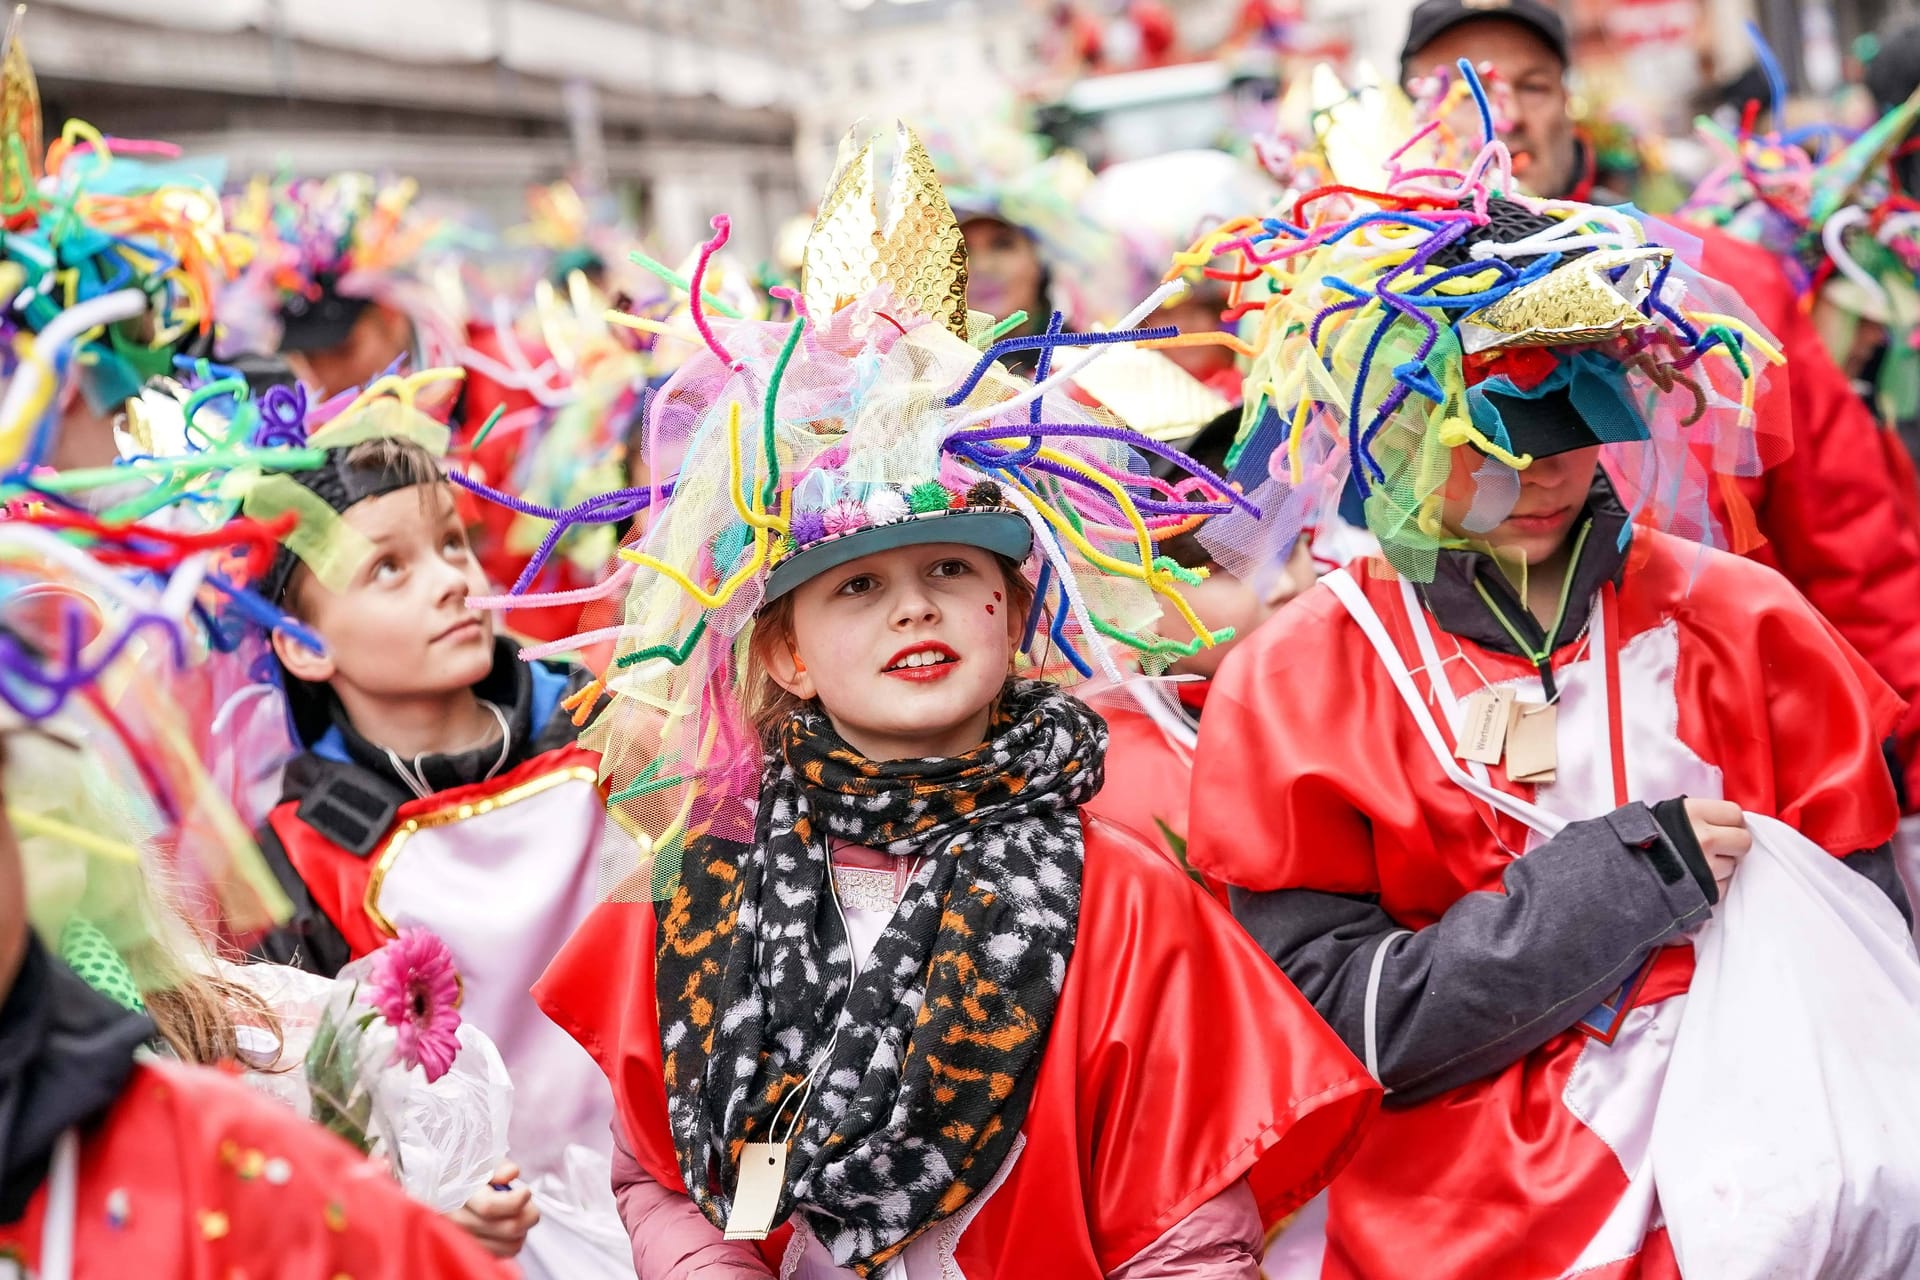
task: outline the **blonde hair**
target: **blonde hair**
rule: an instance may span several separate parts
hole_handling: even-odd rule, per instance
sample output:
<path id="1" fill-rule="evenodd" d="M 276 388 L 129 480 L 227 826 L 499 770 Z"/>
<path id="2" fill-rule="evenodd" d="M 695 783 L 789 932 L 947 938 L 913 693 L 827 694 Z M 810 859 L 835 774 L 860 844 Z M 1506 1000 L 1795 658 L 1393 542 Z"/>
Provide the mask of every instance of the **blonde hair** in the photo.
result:
<path id="1" fill-rule="evenodd" d="M 801 699 L 782 687 L 771 675 L 769 658 L 783 647 L 792 652 L 795 642 L 793 623 L 795 594 L 790 592 L 766 607 L 757 618 L 747 639 L 742 664 L 742 704 L 746 717 L 764 743 L 769 740 L 782 724 L 813 700 Z M 997 553 L 993 553 L 1003 573 L 1009 618 L 1024 621 L 1032 610 L 1035 592 L 1018 562 Z"/>
<path id="2" fill-rule="evenodd" d="M 226 978 L 185 971 L 165 989 L 142 993 L 147 1012 L 162 1037 L 180 1060 L 205 1065 L 237 1061 L 253 1070 L 285 1070 L 280 1060 L 285 1041 L 278 1014 L 256 991 Z M 241 1057 L 238 1030 L 242 1025 L 262 1029 L 277 1041 L 271 1058 L 262 1063 L 255 1054 Z"/>
<path id="3" fill-rule="evenodd" d="M 199 926 L 181 888 L 154 867 L 147 867 L 139 880 L 144 899 L 138 907 L 151 923 L 150 940 L 126 958 L 147 1011 L 161 1037 L 181 1060 L 207 1066 L 234 1061 L 254 1070 L 280 1070 L 284 1039 L 280 1017 L 269 1003 L 249 986 L 221 975 L 214 943 Z M 276 1041 L 271 1057 L 241 1053 L 239 1027 L 261 1029 Z"/>

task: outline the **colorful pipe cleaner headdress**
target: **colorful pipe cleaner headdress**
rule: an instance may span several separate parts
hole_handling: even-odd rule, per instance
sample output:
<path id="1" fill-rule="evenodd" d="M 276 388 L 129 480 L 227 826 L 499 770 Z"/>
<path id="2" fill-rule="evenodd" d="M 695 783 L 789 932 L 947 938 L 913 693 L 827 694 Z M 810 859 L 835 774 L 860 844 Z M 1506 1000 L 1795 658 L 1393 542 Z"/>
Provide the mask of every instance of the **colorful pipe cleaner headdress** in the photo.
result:
<path id="1" fill-rule="evenodd" d="M 1890 335 L 1877 371 L 1876 402 L 1884 416 L 1907 421 L 1920 412 L 1920 353 L 1912 344 L 1920 325 L 1920 203 L 1900 187 L 1896 161 L 1912 148 L 1902 144 L 1920 116 L 1920 92 L 1853 137 L 1825 124 L 1780 130 L 1786 88 L 1771 51 L 1750 26 L 1772 89 L 1772 132 L 1758 129 L 1760 102 L 1748 101 L 1736 135 L 1703 117 L 1696 126 L 1719 157 L 1680 212 L 1716 226 L 1775 255 L 1802 297 L 1815 299 L 1814 316 L 1830 354 L 1844 363 L 1862 319 L 1882 325 Z"/>
<path id="2" fill-rule="evenodd" d="M 54 472 L 18 468 L 0 475 L 0 491 L 12 519 L 67 531 L 74 537 L 119 539 L 126 563 L 152 568 L 188 550 L 224 553 L 205 568 L 198 582 L 223 600 L 219 612 L 201 614 L 218 639 L 236 626 L 290 628 L 306 642 L 320 642 L 280 609 L 279 600 L 296 559 L 329 585 L 347 582 L 372 549 L 363 537 L 337 518 L 350 493 L 366 489 L 365 479 L 347 474 L 346 450 L 369 439 L 404 438 L 438 457 L 447 451 L 449 431 L 414 404 L 422 389 L 461 377 L 460 370 L 430 370 L 405 377 L 390 374 L 369 387 L 311 407 L 299 386 L 273 386 L 255 401 L 245 378 L 226 367 L 200 360 L 184 382 L 158 378 L 127 406 L 126 423 L 115 431 L 123 457 L 110 466 Z"/>
<path id="3" fill-rule="evenodd" d="M 1246 501 L 1212 476 L 1172 483 L 1151 477 L 1148 456 L 1179 456 L 1067 394 L 1063 384 L 1106 343 L 1171 337 L 1171 329 L 1063 336 L 1058 314 L 1041 337 L 999 340 L 989 317 L 966 311 L 964 244 L 923 146 L 902 127 L 885 210 L 876 216 L 873 143 L 844 153 L 806 247 L 806 274 L 791 324 L 691 314 L 706 345 L 657 391 L 647 411 L 645 447 L 656 483 L 603 498 L 597 519 L 670 500 L 620 554 L 627 563 L 606 583 L 569 599 L 625 594 L 625 625 L 527 652 L 527 656 L 617 637 L 618 650 L 602 681 L 613 702 L 588 730 L 622 821 L 659 852 L 675 856 L 690 834 L 750 839 L 762 752 L 742 707 L 751 631 L 760 608 L 794 576 L 883 542 L 966 541 L 1024 560 L 1038 599 L 1023 644 L 1031 674 L 1070 679 L 1099 667 L 1119 678 L 1108 641 L 1151 672 L 1190 650 L 1153 634 L 1164 599 L 1202 633 L 1176 588 L 1197 575 L 1156 557 L 1153 542 Z M 1010 374 L 997 360 L 1020 348 L 1042 352 L 1038 384 Z M 564 602 L 554 598 L 506 596 L 474 603 L 492 608 Z M 1178 290 L 1174 285 L 1145 300 L 1130 323 Z M 678 856 L 663 862 L 655 885 L 671 880 Z M 725 218 L 702 258 L 725 240 Z"/>
<path id="4" fill-rule="evenodd" d="M 673 364 L 695 349 L 610 322 L 605 298 L 577 271 L 561 290 L 544 280 L 537 283 L 531 317 L 552 371 L 544 385 L 526 384 L 542 405 L 536 421 L 511 425 L 503 418 L 498 430 L 520 429 L 510 452 L 512 473 L 505 488 L 519 497 L 525 509 L 506 530 L 506 550 L 517 556 L 562 554 L 583 572 L 597 575 L 617 548 L 613 525 L 581 522 L 563 526 L 531 512 L 540 508 L 569 509 L 626 485 L 630 431 L 645 407 L 649 381 L 656 376 L 658 346 L 674 346 Z M 673 308 L 663 299 L 656 309 L 670 314 Z M 699 335 L 689 328 L 685 335 L 697 344 Z M 487 437 L 476 436 L 476 450 Z"/>
<path id="5" fill-rule="evenodd" d="M 15 518 L 0 525 L 0 733 L 5 739 L 5 804 L 27 867 L 29 910 L 37 930 L 84 976 L 126 1003 L 137 1004 L 139 992 L 168 989 L 180 975 L 179 923 L 154 909 L 148 879 L 154 876 L 209 929 L 240 944 L 286 917 L 290 907 L 226 795 L 203 766 L 198 680 L 211 651 L 199 614 L 211 554 L 190 545 L 90 522 L 38 524 Z M 260 532 L 246 529 L 231 535 L 239 542 Z"/>
<path id="6" fill-rule="evenodd" d="M 266 644 L 273 631 L 286 631 L 313 649 L 324 643 L 285 609 L 286 592 L 298 565 L 335 590 L 343 588 L 373 552 L 372 544 L 340 515 L 359 500 L 420 482 L 424 464 L 375 452 L 363 459 L 353 447 L 371 441 L 404 440 L 438 459 L 447 451 L 449 431 L 415 404 L 422 390 L 460 378 L 459 370 L 431 370 L 406 377 L 391 374 L 367 388 L 310 408 L 303 387 L 277 385 L 255 401 L 245 379 L 230 369 L 202 361 L 183 382 L 158 378 L 127 406 L 126 424 L 116 432 L 123 457 L 113 466 L 58 472 L 15 472 L 0 481 L 14 520 L 87 542 L 109 541 L 115 562 L 155 570 L 190 554 L 201 556 L 195 588 L 186 598 L 207 645 L 225 657 L 199 686 L 206 704 L 200 726 L 223 724 L 254 696 L 280 689 L 290 729 L 304 735 L 326 720 L 322 693 L 284 677 Z M 252 812 L 251 787 L 274 762 L 243 759 L 217 734 L 200 742 L 204 756 L 217 763 L 235 802 Z M 247 715 L 258 749 L 279 758 L 291 750 L 295 735 L 266 728 L 267 720 Z"/>
<path id="7" fill-rule="evenodd" d="M 1303 514 L 1329 486 L 1349 485 L 1394 570 L 1417 581 L 1431 580 L 1439 548 L 1467 544 L 1505 520 L 1520 490 L 1516 473 L 1537 454 L 1598 442 L 1617 492 L 1635 515 L 1700 541 L 1728 541 L 1707 509 L 1713 476 L 1751 475 L 1789 451 L 1786 421 L 1760 409 L 1761 368 L 1782 358 L 1735 294 L 1685 265 L 1698 246 L 1675 228 L 1622 210 L 1515 194 L 1504 144 L 1488 142 L 1466 172 L 1430 167 L 1402 169 L 1399 157 L 1437 127 L 1430 123 L 1391 158 L 1382 189 L 1334 185 L 1300 196 L 1286 217 L 1242 218 L 1217 229 L 1176 260 L 1176 269 L 1224 255 L 1272 289 L 1262 309 L 1233 466 L 1271 518 L 1263 528 L 1234 516 L 1211 523 L 1201 536 L 1233 566 L 1251 570 L 1292 543 Z M 1463 531 L 1441 523 L 1442 494 L 1457 446 L 1478 449 L 1477 495 Z M 1736 524 L 1746 507 L 1722 484 Z M 1491 113 L 1480 95 L 1484 135 L 1493 137 Z"/>
<path id="8" fill-rule="evenodd" d="M 455 364 L 462 345 L 464 300 L 454 286 L 441 287 L 433 253 L 454 237 L 455 229 L 444 220 L 422 212 L 416 205 L 417 185 L 410 179 L 384 183 L 365 173 L 344 172 L 324 178 L 255 179 L 226 202 L 230 224 L 255 243 L 254 262 L 220 306 L 233 335 L 221 350 L 303 351 L 329 347 L 343 340 L 369 303 L 382 303 L 406 315 L 413 325 L 418 369 Z"/>
<path id="9" fill-rule="evenodd" d="M 172 371 L 175 356 L 190 347 L 210 348 L 214 333 L 213 298 L 247 259 L 247 244 L 225 230 L 218 194 L 220 167 L 187 164 L 169 144 L 106 137 L 82 121 L 71 120 L 43 152 L 39 92 L 20 37 L 17 13 L 0 57 L 0 300 L 0 373 L 8 382 L 0 403 L 0 464 L 46 457 L 59 421 L 59 393 L 74 376 L 94 411 L 105 415 L 136 393 L 147 378 Z"/>

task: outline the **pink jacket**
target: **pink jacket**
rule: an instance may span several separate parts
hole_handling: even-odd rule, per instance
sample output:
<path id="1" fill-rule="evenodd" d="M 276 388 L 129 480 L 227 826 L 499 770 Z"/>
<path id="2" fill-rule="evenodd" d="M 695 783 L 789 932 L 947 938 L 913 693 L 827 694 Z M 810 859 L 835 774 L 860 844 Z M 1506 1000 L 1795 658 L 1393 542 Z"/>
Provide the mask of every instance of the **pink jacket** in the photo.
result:
<path id="1" fill-rule="evenodd" d="M 663 1187 L 638 1164 L 616 1122 L 612 1181 L 621 1216 L 631 1238 L 637 1280 L 766 1280 L 773 1275 L 750 1243 L 726 1241 L 686 1195 Z M 1204 1204 L 1107 1277 L 1116 1280 L 1258 1280 L 1263 1235 L 1258 1207 L 1244 1179 Z"/>

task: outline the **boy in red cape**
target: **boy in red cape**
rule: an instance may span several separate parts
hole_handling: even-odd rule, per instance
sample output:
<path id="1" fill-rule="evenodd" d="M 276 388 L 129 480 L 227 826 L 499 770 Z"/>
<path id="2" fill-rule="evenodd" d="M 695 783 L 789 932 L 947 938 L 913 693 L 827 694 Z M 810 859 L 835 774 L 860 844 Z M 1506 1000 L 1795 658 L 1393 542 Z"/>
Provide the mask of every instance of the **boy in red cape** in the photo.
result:
<path id="1" fill-rule="evenodd" d="M 1195 1278 L 1253 1280 L 1264 1228 L 1311 1197 L 1343 1163 L 1375 1103 L 1372 1081 L 1212 902 L 1164 854 L 1082 810 L 1099 788 L 1107 735 L 1097 716 L 1049 682 L 1015 676 L 1020 654 L 1077 656 L 1107 634 L 1159 653 L 1152 626 L 1174 577 L 1156 564 L 1124 563 L 1042 530 L 1127 525 L 1143 517 L 1107 475 L 1139 473 L 1141 440 L 1062 393 L 1041 394 L 970 344 L 958 272 L 932 297 L 902 287 L 850 294 L 828 255 L 809 255 L 808 319 L 793 325 L 713 320 L 711 342 L 658 398 L 661 437 L 690 443 L 673 498 L 643 541 L 611 707 L 598 726 L 630 819 L 653 844 L 658 893 L 640 878 L 592 917 L 535 987 L 541 1006 L 595 1056 L 613 1083 L 621 1148 L 614 1176 L 641 1280 L 729 1277 Z M 931 178 L 908 198 L 955 257 L 902 256 L 918 289 L 955 267 L 959 235 Z M 838 176 L 820 226 L 861 225 L 859 172 Z M 1205 476 L 1197 496 L 1156 507 L 1153 518 L 1177 525 L 1196 504 L 1224 502 L 1224 482 Z M 1032 608 L 1043 577 L 1062 591 L 1053 627 Z M 1000 441 L 1035 433 L 1035 470 Z M 903 136 L 909 173 L 931 172 L 917 140 Z M 1103 628 L 1085 622 L 1097 581 Z M 783 387 L 775 361 L 807 371 Z M 1032 424 L 1021 396 L 1045 395 Z"/>
<path id="2" fill-rule="evenodd" d="M 1236 813 L 1234 823 L 1199 827 L 1190 854 L 1199 871 L 1230 883 L 1234 913 L 1389 1090 L 1386 1110 L 1330 1194 L 1324 1275 L 1342 1280 L 1677 1276 L 1646 1151 L 1665 1067 L 1694 967 L 1687 932 L 1706 919 L 1750 843 L 1743 810 L 1778 817 L 1904 902 L 1886 845 L 1898 814 L 1878 747 L 1902 706 L 1845 642 L 1773 571 L 1649 527 L 1705 505 L 1698 460 L 1736 467 L 1769 454 L 1749 382 L 1771 348 L 1725 289 L 1685 268 L 1619 211 L 1498 197 L 1466 180 L 1454 199 L 1389 187 L 1388 215 L 1311 225 L 1344 255 L 1343 289 L 1328 285 L 1329 258 L 1304 250 L 1271 306 L 1288 314 L 1340 303 L 1329 324 L 1296 326 L 1262 352 L 1253 370 L 1303 368 L 1273 407 L 1304 429 L 1270 467 L 1276 478 L 1351 459 L 1383 557 L 1331 574 L 1230 659 L 1210 698 L 1195 770 L 1195 810 Z M 1344 367 L 1363 391 L 1326 395 L 1323 371 Z M 1504 149 L 1483 152 L 1489 186 L 1503 180 Z"/>

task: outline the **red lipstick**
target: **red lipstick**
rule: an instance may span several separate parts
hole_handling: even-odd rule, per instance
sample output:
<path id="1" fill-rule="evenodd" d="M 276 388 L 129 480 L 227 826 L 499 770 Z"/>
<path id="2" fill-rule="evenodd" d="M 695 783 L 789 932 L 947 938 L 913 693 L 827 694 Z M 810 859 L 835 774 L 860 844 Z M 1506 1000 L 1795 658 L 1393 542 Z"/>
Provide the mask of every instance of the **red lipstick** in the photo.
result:
<path id="1" fill-rule="evenodd" d="M 920 682 L 936 680 L 950 674 L 960 660 L 959 655 L 949 646 L 940 641 L 927 640 L 910 645 L 896 653 L 883 668 L 882 674 L 900 679 Z"/>

